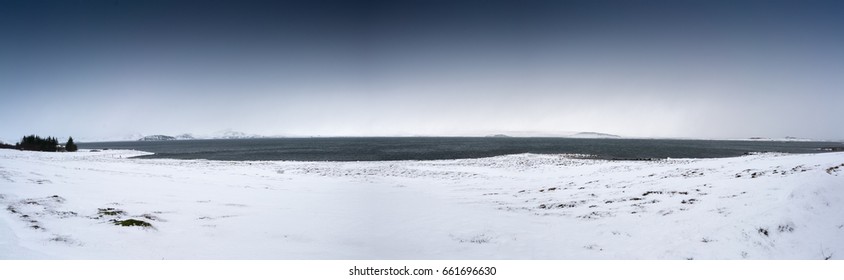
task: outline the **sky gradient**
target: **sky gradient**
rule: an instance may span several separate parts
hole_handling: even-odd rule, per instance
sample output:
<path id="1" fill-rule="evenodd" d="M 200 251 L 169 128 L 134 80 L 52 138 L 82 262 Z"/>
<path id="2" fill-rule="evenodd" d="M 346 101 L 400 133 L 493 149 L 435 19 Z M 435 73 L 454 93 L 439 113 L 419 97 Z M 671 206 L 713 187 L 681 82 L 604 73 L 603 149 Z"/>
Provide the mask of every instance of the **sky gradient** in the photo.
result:
<path id="1" fill-rule="evenodd" d="M 140 134 L 208 134 L 227 129 L 263 135 L 298 136 L 408 136 L 412 135 L 473 136 L 492 134 L 554 135 L 577 131 L 593 131 L 640 137 L 732 138 L 793 136 L 820 139 L 844 139 L 839 123 L 844 117 L 844 3 L 838 1 L 251 1 L 4 1 L 0 4 L 0 140 L 15 141 L 26 133 L 85 139 L 113 139 Z"/>

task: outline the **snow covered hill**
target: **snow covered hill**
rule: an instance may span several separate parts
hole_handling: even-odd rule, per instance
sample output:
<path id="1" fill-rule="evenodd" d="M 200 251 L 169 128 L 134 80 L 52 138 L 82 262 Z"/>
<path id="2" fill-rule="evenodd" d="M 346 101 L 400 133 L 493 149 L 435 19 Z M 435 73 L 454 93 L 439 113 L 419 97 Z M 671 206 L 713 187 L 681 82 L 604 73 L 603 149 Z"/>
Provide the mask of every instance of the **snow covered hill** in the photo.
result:
<path id="1" fill-rule="evenodd" d="M 229 130 L 224 130 L 207 137 L 209 139 L 245 139 L 260 138 L 264 138 L 261 135 L 249 134 L 237 131 Z"/>
<path id="2" fill-rule="evenodd" d="M 211 139 L 246 139 L 263 138 L 263 136 L 252 134 L 248 134 L 241 132 L 230 130 L 225 130 L 218 132 L 211 135 L 199 136 L 194 136 L 194 134 L 188 133 L 180 134 L 175 136 L 163 135 L 151 135 L 142 137 L 137 141 L 158 141 L 181 140 Z"/>
<path id="3" fill-rule="evenodd" d="M 516 155 L 477 159 L 430 161 L 341 162 L 243 162 L 130 158 L 145 152 L 115 150 L 69 153 L 44 153 L 0 149 L 0 259 L 46 258 L 51 259 L 841 259 L 844 253 L 844 153 L 804 154 L 762 154 L 720 159 L 676 159 L 656 161 L 612 161 L 577 159 L 562 155 Z"/>
<path id="4" fill-rule="evenodd" d="M 148 135 L 150 136 L 145 136 L 137 140 L 140 141 L 164 141 L 177 140 L 176 138 L 172 136 L 162 135 Z"/>
<path id="5" fill-rule="evenodd" d="M 187 134 L 182 134 L 174 136 L 162 135 L 152 135 L 143 137 L 137 140 L 140 141 L 160 141 L 181 140 L 192 140 L 196 139 L 191 134 L 185 133 Z"/>

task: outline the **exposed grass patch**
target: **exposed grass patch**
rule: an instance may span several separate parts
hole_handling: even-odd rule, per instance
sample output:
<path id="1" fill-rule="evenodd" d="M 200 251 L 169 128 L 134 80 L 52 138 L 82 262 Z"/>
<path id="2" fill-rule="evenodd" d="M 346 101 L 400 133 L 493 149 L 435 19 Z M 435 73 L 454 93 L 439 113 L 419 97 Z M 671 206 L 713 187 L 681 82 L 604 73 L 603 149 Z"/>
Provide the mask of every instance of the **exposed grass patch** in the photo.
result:
<path id="1" fill-rule="evenodd" d="M 577 203 L 575 202 L 572 202 L 568 203 L 561 203 L 556 206 L 558 208 L 572 208 L 577 207 Z"/>
<path id="2" fill-rule="evenodd" d="M 113 208 L 98 208 L 98 215 L 102 217 L 103 216 L 114 216 L 125 215 L 126 213 L 125 211 Z"/>
<path id="3" fill-rule="evenodd" d="M 59 211 L 51 210 L 47 212 L 50 213 L 58 217 L 63 219 L 66 218 L 79 216 L 77 215 L 79 214 L 73 211 Z"/>
<path id="4" fill-rule="evenodd" d="M 145 214 L 138 216 L 152 221 L 165 221 L 163 220 L 157 216 L 150 214 Z"/>
<path id="5" fill-rule="evenodd" d="M 612 212 L 606 211 L 594 211 L 588 214 L 578 216 L 576 217 L 582 219 L 587 220 L 593 220 L 602 218 L 606 217 L 610 217 L 613 216 Z"/>
<path id="6" fill-rule="evenodd" d="M 590 244 L 582 247 L 585 249 L 590 250 L 594 250 L 603 251 L 603 250 L 599 245 L 595 244 Z"/>
<path id="7" fill-rule="evenodd" d="M 696 200 L 698 199 L 691 198 L 693 199 L 683 200 L 680 202 L 683 204 L 693 204 L 698 201 Z"/>
<path id="8" fill-rule="evenodd" d="M 141 227 L 150 228 L 154 227 L 149 223 L 145 221 L 133 219 L 127 219 L 125 220 L 112 220 L 112 222 L 116 225 L 127 227 L 137 226 Z"/>
<path id="9" fill-rule="evenodd" d="M 841 167 L 844 167 L 844 164 L 842 164 L 838 166 L 833 166 L 829 168 L 826 169 L 826 173 L 827 173 L 831 175 L 835 172 L 838 172 Z"/>
<path id="10" fill-rule="evenodd" d="M 54 234 L 52 238 L 48 239 L 49 241 L 67 244 L 68 245 L 79 245 L 79 243 L 71 238 L 70 236 L 64 235 L 60 235 Z"/>
<path id="11" fill-rule="evenodd" d="M 491 243 L 494 239 L 490 236 L 485 235 L 487 234 L 479 234 L 468 238 L 464 238 L 451 235 L 452 238 L 460 243 L 464 243 L 481 244 Z"/>

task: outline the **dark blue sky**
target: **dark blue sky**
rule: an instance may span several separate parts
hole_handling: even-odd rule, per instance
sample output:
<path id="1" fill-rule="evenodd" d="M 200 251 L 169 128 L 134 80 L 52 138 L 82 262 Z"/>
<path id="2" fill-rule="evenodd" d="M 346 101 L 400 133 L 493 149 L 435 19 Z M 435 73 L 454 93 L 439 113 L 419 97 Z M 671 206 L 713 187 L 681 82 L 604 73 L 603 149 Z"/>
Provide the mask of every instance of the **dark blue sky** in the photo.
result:
<path id="1" fill-rule="evenodd" d="M 481 135 L 497 133 L 551 135 L 577 131 L 598 131 L 632 136 L 725 138 L 759 136 L 768 137 L 798 136 L 825 139 L 844 139 L 835 122 L 842 119 L 844 56 L 844 5 L 838 1 L 292 1 L 3 1 L 0 5 L 0 117 L 3 121 L 0 138 L 12 142 L 22 134 L 69 135 L 90 139 L 119 138 L 128 134 L 206 134 L 226 129 L 269 135 Z"/>

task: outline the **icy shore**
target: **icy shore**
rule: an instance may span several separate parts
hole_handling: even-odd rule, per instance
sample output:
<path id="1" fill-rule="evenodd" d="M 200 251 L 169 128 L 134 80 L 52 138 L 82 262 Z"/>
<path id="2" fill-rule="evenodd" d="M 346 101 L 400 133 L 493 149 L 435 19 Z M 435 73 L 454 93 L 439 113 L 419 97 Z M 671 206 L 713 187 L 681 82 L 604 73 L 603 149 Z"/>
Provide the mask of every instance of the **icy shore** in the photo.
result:
<path id="1" fill-rule="evenodd" d="M 0 259 L 522 259 L 841 259 L 844 253 L 844 153 L 804 154 L 799 155 L 763 154 L 721 159 L 675 159 L 656 161 L 611 161 L 576 159 L 562 155 L 527 154 L 462 160 L 383 162 L 242 162 L 130 158 L 145 152 L 118 150 L 69 153 L 46 153 L 0 150 Z"/>

